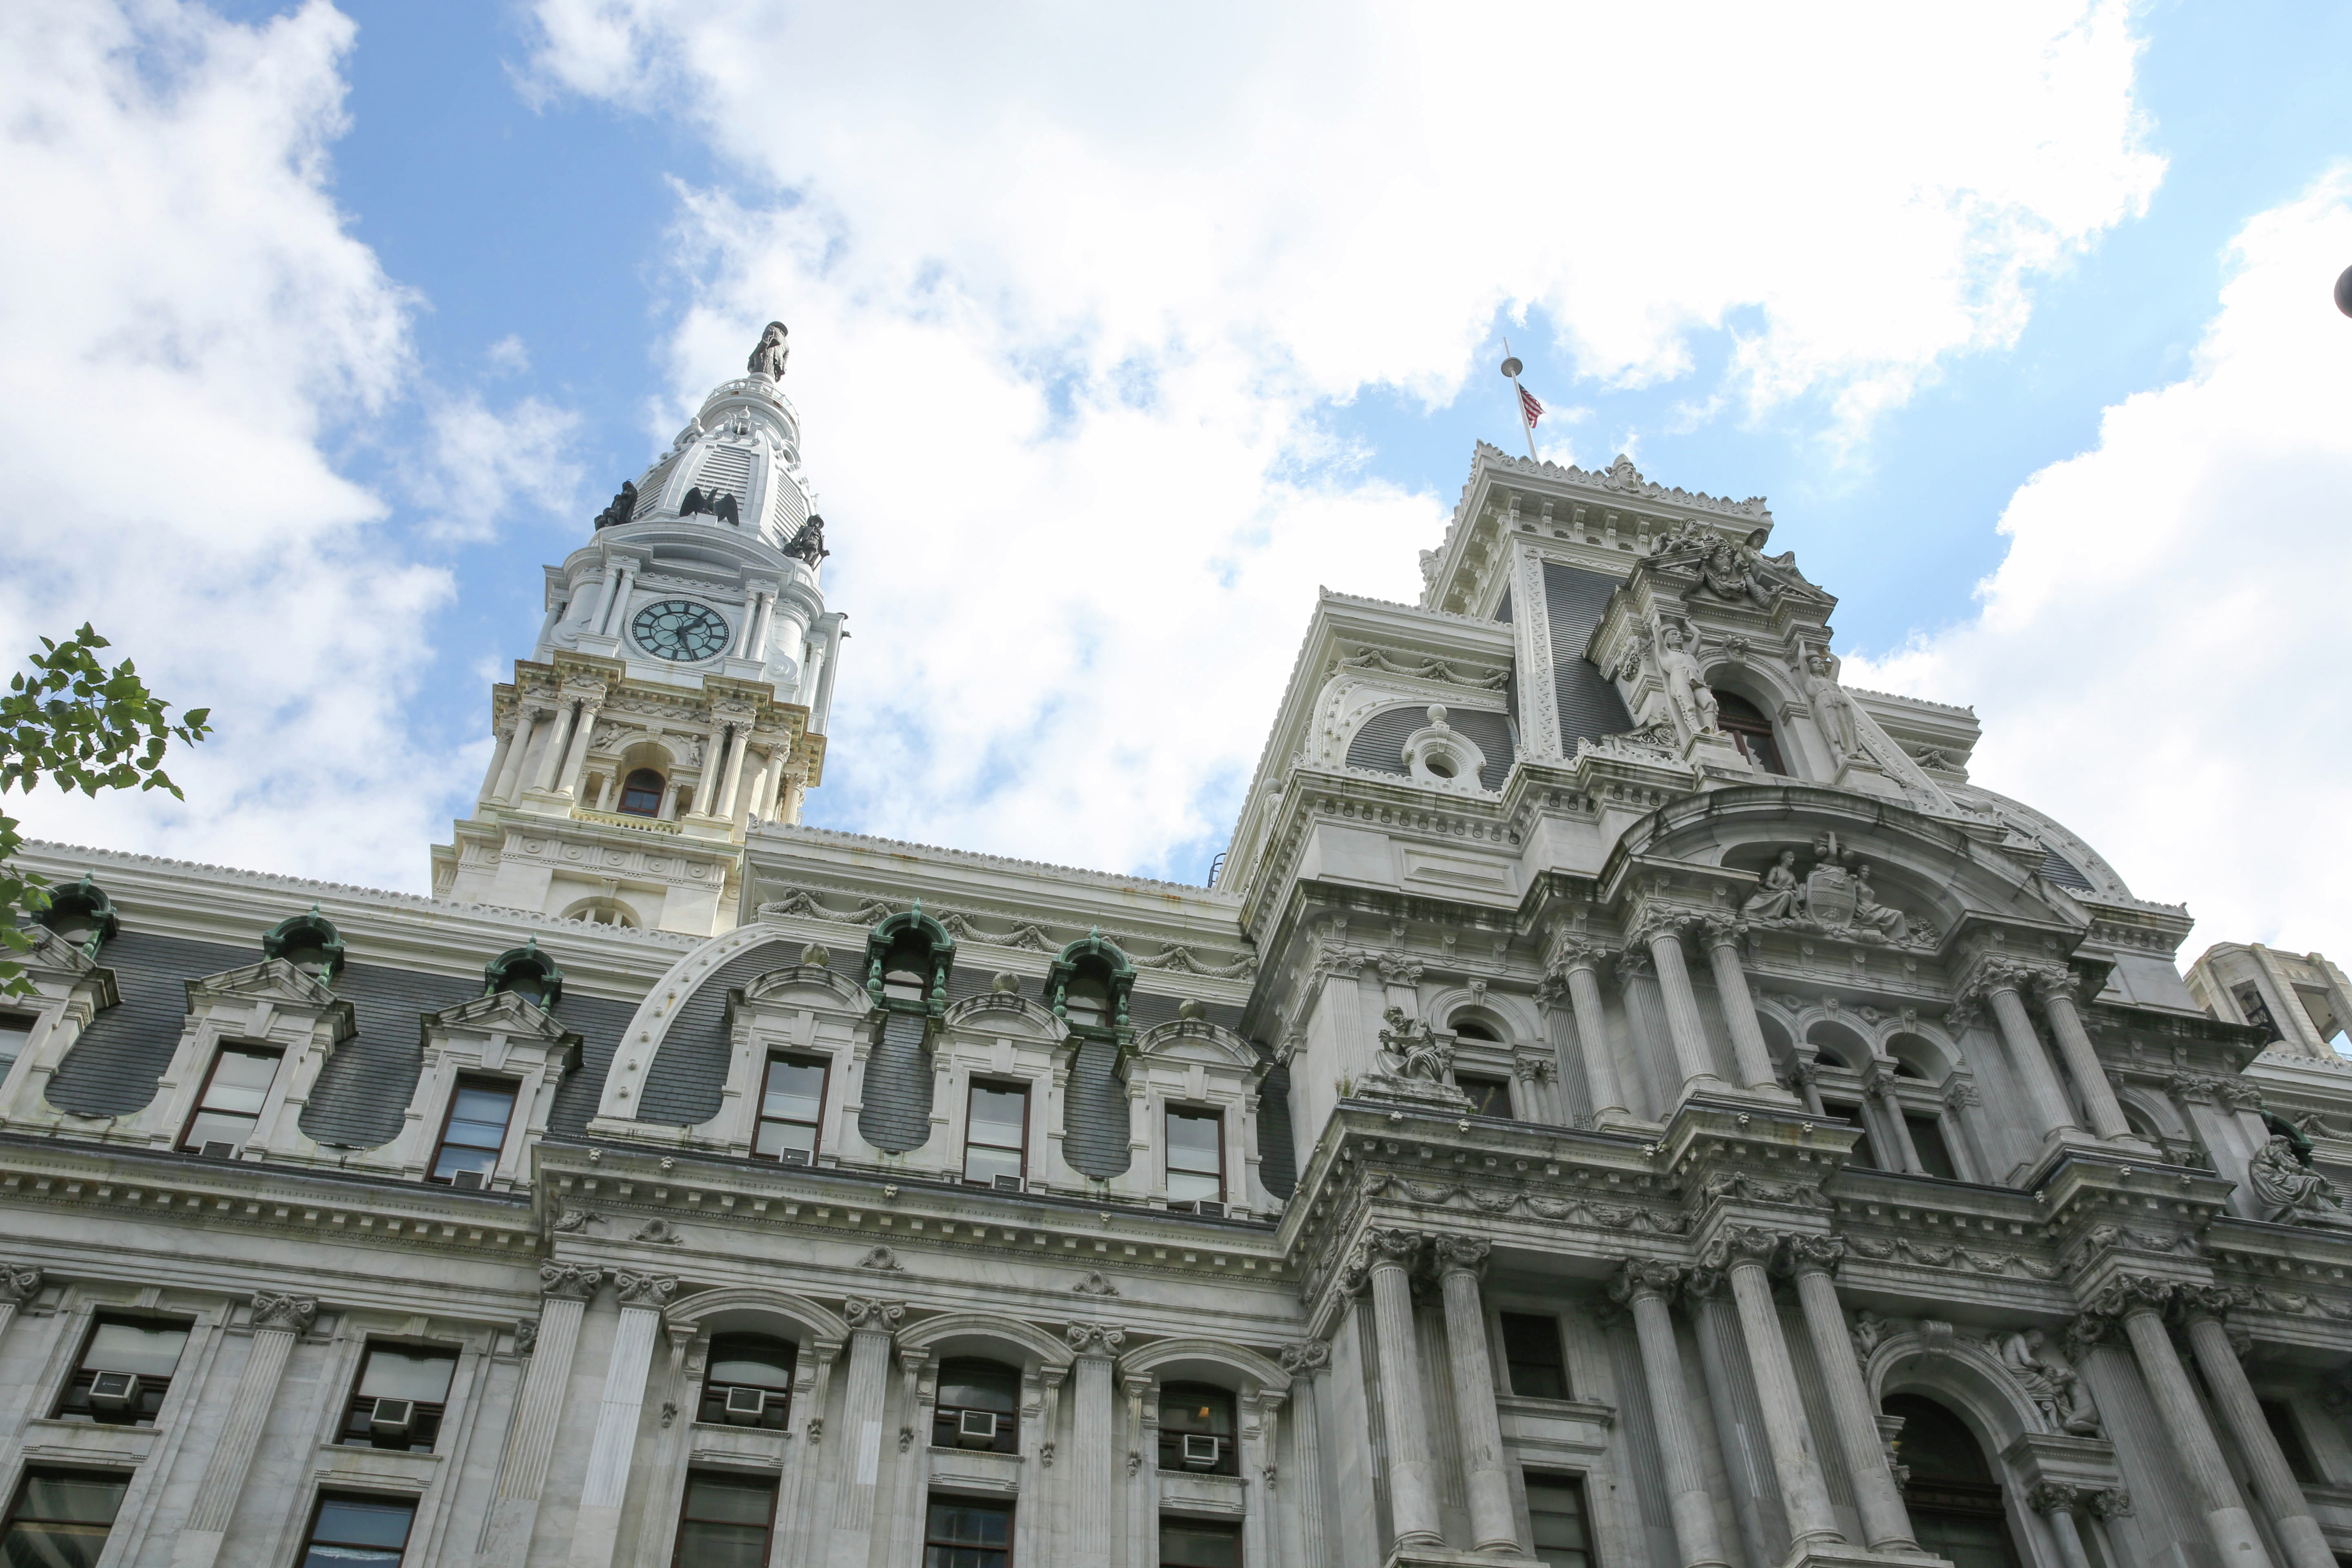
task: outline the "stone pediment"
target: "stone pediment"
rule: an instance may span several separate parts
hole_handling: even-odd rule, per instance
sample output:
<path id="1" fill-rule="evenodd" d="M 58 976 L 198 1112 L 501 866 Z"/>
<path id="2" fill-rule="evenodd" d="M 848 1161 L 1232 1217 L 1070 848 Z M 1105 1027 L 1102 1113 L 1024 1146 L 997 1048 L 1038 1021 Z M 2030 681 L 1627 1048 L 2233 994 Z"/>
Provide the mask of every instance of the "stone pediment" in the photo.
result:
<path id="1" fill-rule="evenodd" d="M 576 1057 L 582 1037 L 567 1030 L 547 1011 L 520 994 L 507 992 L 483 996 L 424 1016 L 420 1023 L 420 1037 L 428 1043 L 436 1032 L 446 1035 L 462 1033 L 503 1037 L 511 1043 L 537 1044 L 551 1048 L 568 1046 Z"/>
<path id="2" fill-rule="evenodd" d="M 942 1020 L 943 1027 L 1001 1031 L 1015 1027 L 1043 1039 L 1058 1040 L 1069 1036 L 1067 1026 L 1041 1003 L 1013 992 L 991 991 L 960 1000 L 947 1008 Z"/>
<path id="3" fill-rule="evenodd" d="M 780 1005 L 796 994 L 820 992 L 828 1003 L 862 1013 L 873 1005 L 867 993 L 839 973 L 820 964 L 799 963 L 766 972 L 754 979 L 741 990 L 740 1005 Z"/>
<path id="4" fill-rule="evenodd" d="M 29 974 L 67 985 L 94 988 L 94 1006 L 100 1011 L 119 1004 L 120 994 L 114 972 L 90 956 L 82 944 L 59 936 L 42 926 L 22 927 L 34 946 L 16 959 Z"/>
<path id="5" fill-rule="evenodd" d="M 1230 1030 L 1203 1019 L 1178 1019 L 1156 1026 L 1139 1035 L 1134 1046 L 1135 1057 L 1157 1063 L 1173 1060 L 1202 1060 L 1213 1065 L 1263 1071 L 1267 1065 L 1246 1041 Z"/>
<path id="6" fill-rule="evenodd" d="M 245 967 L 185 982 L 191 1013 L 221 1002 L 269 1003 L 275 1010 L 306 1012 L 321 1021 L 332 1020 L 336 1026 L 333 1037 L 338 1042 L 356 1033 L 356 1016 L 351 1002 L 339 998 L 328 986 L 285 960 L 273 958 Z"/>

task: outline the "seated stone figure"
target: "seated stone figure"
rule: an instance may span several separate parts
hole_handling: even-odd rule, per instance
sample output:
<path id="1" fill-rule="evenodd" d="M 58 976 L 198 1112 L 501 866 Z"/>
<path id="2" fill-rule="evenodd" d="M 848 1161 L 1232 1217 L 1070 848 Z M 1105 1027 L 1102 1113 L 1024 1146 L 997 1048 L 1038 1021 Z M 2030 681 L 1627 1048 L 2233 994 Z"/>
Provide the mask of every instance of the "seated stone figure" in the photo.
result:
<path id="1" fill-rule="evenodd" d="M 1743 917 L 1750 921 L 1786 921 L 1795 918 L 1802 902 L 1802 889 L 1794 870 L 1795 851 L 1781 852 L 1777 862 L 1763 874 L 1760 889 L 1744 902 L 1741 911 Z"/>
<path id="2" fill-rule="evenodd" d="M 2339 1226 L 2352 1225 L 2329 1179 L 2304 1166 L 2295 1157 L 2293 1146 L 2286 1137 L 2274 1134 L 2249 1163 L 2249 1181 L 2263 1219 L 2279 1224 Z"/>

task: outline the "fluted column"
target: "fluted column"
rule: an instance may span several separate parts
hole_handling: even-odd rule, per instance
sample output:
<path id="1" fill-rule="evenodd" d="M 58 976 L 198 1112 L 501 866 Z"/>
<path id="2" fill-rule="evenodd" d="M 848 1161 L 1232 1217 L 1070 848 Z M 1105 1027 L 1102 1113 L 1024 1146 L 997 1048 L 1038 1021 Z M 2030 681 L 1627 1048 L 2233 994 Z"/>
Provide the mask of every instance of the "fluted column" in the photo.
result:
<path id="1" fill-rule="evenodd" d="M 2131 1130 L 2082 1020 L 2074 993 L 2076 976 L 2063 967 L 2044 971 L 2036 978 L 2036 988 L 2061 1053 L 2093 1123 L 2093 1131 L 2104 1141 L 2125 1141 L 2147 1147 Z"/>
<path id="2" fill-rule="evenodd" d="M 882 1426 L 892 1334 L 906 1311 L 903 1302 L 853 1299 L 845 1303 L 843 1316 L 852 1328 L 843 1418 L 843 1448 L 831 1515 L 834 1532 L 828 1559 L 838 1564 L 863 1563 L 870 1554 L 866 1535 L 873 1520 L 882 1441 Z"/>
<path id="3" fill-rule="evenodd" d="M 715 797 L 722 763 L 736 730 L 734 724 L 715 723 L 704 748 L 703 765 L 694 797 L 693 814 L 706 816 L 715 815 Z"/>
<path id="4" fill-rule="evenodd" d="M 569 795 L 576 795 L 596 721 L 603 704 L 602 697 L 588 697 L 581 700 L 569 746 L 564 756 L 560 784 L 560 793 Z"/>
<path id="5" fill-rule="evenodd" d="M 1097 1324 L 1070 1323 L 1065 1334 L 1075 1353 L 1072 1452 L 1066 1472 L 1071 1499 L 1069 1561 L 1075 1563 L 1110 1563 L 1114 1504 L 1117 1490 L 1115 1424 L 1116 1420 L 1115 1359 L 1124 1342 L 1124 1331 Z"/>
<path id="6" fill-rule="evenodd" d="M 709 815 L 724 819 L 733 816 L 748 745 L 748 725 L 735 727 L 730 742 L 719 797 Z"/>
<path id="7" fill-rule="evenodd" d="M 613 1560 L 656 1346 L 660 1337 L 663 1307 L 678 1284 L 677 1279 L 619 1271 L 613 1276 L 621 1304 L 620 1321 L 607 1361 L 605 1380 L 574 1521 L 569 1561 L 574 1568 L 608 1568 Z"/>
<path id="8" fill-rule="evenodd" d="M 560 1426 L 585 1307 L 604 1278 L 600 1268 L 550 1262 L 541 1264 L 542 1308 L 530 1363 L 519 1394 L 499 1489 L 477 1561 L 481 1568 L 522 1568 Z"/>
<path id="9" fill-rule="evenodd" d="M 625 620 L 629 584 L 635 574 L 633 566 L 626 562 L 615 562 L 608 574 L 606 596 L 598 616 L 597 629 L 599 635 L 618 635 L 619 625 Z"/>
<path id="10" fill-rule="evenodd" d="M 1422 1384 L 1409 1270 L 1423 1244 L 1420 1236 L 1405 1230 L 1375 1230 L 1367 1237 L 1363 1258 L 1369 1275 L 1377 1344 L 1383 1420 L 1390 1469 L 1390 1489 L 1396 1545 L 1440 1545 L 1444 1541 L 1429 1438 L 1430 1421 Z"/>
<path id="11" fill-rule="evenodd" d="M 2119 1278 L 2103 1292 L 2097 1310 L 2119 1316 L 2145 1379 L 2177 1451 L 2221 1562 L 2231 1568 L 2270 1568 L 2271 1562 L 2231 1475 L 2219 1445 L 2166 1330 L 2160 1314 L 2175 1291 L 2173 1284 L 2146 1276 Z"/>
<path id="12" fill-rule="evenodd" d="M 1979 969 L 1969 988 L 1980 991 L 1993 1014 L 2009 1059 L 2020 1077 L 2041 1126 L 2036 1132 L 2044 1136 L 2062 1130 L 2080 1131 L 2076 1116 L 2044 1048 L 2032 1024 L 2021 991 L 2030 979 L 2030 967 L 2010 960 L 1990 961 Z"/>
<path id="13" fill-rule="evenodd" d="M 1646 947 L 1654 962 L 1667 1016 L 1668 1030 L 1681 1079 L 1680 1087 L 1673 1098 L 1676 1103 L 1697 1089 L 1720 1086 L 1705 1034 L 1676 921 L 1656 921 L 1645 934 Z M 1662 1117 L 1670 1112 L 1673 1107 L 1662 1107 Z"/>
<path id="14" fill-rule="evenodd" d="M 662 1387 L 665 1396 L 649 1483 L 641 1512 L 634 1561 L 638 1568 L 654 1568 L 667 1562 L 683 1497 L 692 1428 L 698 1410 L 701 1383 L 709 1347 L 707 1338 L 690 1361 L 688 1353 L 698 1336 L 691 1327 L 670 1325 L 666 1328 L 667 1359 Z"/>
<path id="15" fill-rule="evenodd" d="M 782 1494 L 770 1568 L 823 1560 L 828 1527 L 818 1504 L 830 1385 L 844 1346 L 842 1341 L 819 1339 L 812 1341 L 795 1373 L 789 1418 L 800 1439 L 789 1447 L 780 1489 Z"/>
<path id="16" fill-rule="evenodd" d="M 316 1315 L 316 1300 L 287 1294 L 260 1293 L 252 1298 L 252 1343 L 223 1426 L 215 1436 L 189 1516 L 174 1543 L 173 1568 L 208 1568 L 216 1561 L 252 1465 L 293 1345 Z"/>
<path id="17" fill-rule="evenodd" d="M 1730 1227 L 1712 1247 L 1708 1266 L 1727 1268 L 1758 1394 L 1760 1413 L 1794 1548 L 1843 1542 L 1827 1495 L 1824 1479 L 1807 1424 L 1796 1376 L 1773 1301 L 1767 1269 L 1780 1239 L 1773 1232 L 1759 1228 Z"/>
<path id="18" fill-rule="evenodd" d="M 1682 1271 L 1664 1263 L 1629 1258 L 1610 1289 L 1611 1298 L 1629 1307 L 1633 1320 L 1658 1446 L 1664 1468 L 1671 1517 L 1682 1568 L 1727 1568 L 1690 1408 L 1667 1295 L 1679 1284 Z"/>
<path id="19" fill-rule="evenodd" d="M 1711 917 L 1705 922 L 1705 939 L 1718 994 L 1729 1030 L 1739 1078 L 1747 1088 L 1780 1098 L 1783 1093 L 1759 1024 L 1740 957 L 1740 938 L 1735 923 L 1727 917 Z"/>
<path id="20" fill-rule="evenodd" d="M 544 793 L 553 791 L 568 755 L 578 700 L 561 699 L 551 719 L 532 774 L 531 789 Z"/>
<path id="21" fill-rule="evenodd" d="M 41 1270 L 36 1268 L 0 1263 L 0 1341 L 4 1341 L 7 1331 L 24 1303 L 36 1300 L 43 1288 L 45 1278 Z"/>
<path id="22" fill-rule="evenodd" d="M 1123 1374 L 1119 1384 L 1127 1402 L 1131 1445 L 1126 1458 L 1129 1492 L 1127 1563 L 1146 1568 L 1156 1560 L 1156 1531 L 1159 1508 L 1158 1423 L 1154 1379 L 1148 1374 Z"/>
<path id="23" fill-rule="evenodd" d="M 1482 1552 L 1517 1548 L 1517 1530 L 1503 1449 L 1479 1280 L 1492 1243 L 1481 1238 L 1443 1235 L 1433 1237 L 1433 1250 L 1440 1278 L 1462 1459 L 1467 1483 L 1474 1548 Z"/>
<path id="24" fill-rule="evenodd" d="M 478 800 L 485 804 L 496 799 L 499 783 L 504 773 L 508 760 L 513 750 L 520 723 L 520 717 L 511 715 L 503 726 L 494 728 L 494 752 L 486 771 Z"/>
<path id="25" fill-rule="evenodd" d="M 2218 1287 L 2183 1287 L 2180 1292 L 2189 1342 L 2208 1388 L 2246 1464 L 2254 1490 L 2267 1511 L 2290 1568 L 2335 1568 L 2336 1560 L 2262 1410 L 2229 1337 L 2222 1316 L 2230 1303 L 2229 1291 Z"/>
<path id="26" fill-rule="evenodd" d="M 1302 1568 L 1318 1568 L 1327 1562 L 1327 1537 L 1320 1447 L 1318 1379 L 1329 1367 L 1330 1347 L 1322 1341 L 1308 1339 L 1283 1348 L 1279 1363 L 1292 1377 L 1290 1403 L 1294 1452 L 1291 1483 L 1298 1522 Z"/>
<path id="27" fill-rule="evenodd" d="M 1864 1382 L 1832 1277 L 1846 1248 L 1843 1237 L 1795 1236 L 1790 1241 L 1797 1291 L 1826 1388 L 1839 1442 L 1853 1485 L 1867 1545 L 1873 1549 L 1915 1550 L 1916 1543 L 1907 1514 L 1890 1468 L 1876 1406 Z"/>
<path id="28" fill-rule="evenodd" d="M 511 745 L 507 752 L 491 796 L 493 802 L 511 805 L 521 784 L 520 775 L 531 742 L 544 715 L 536 707 L 523 707 L 519 710 Z"/>
<path id="29" fill-rule="evenodd" d="M 1903 1172 L 1925 1174 L 1909 1126 L 1904 1115 L 1893 1070 L 1881 1061 L 1867 1069 L 1864 1087 L 1866 1094 L 1879 1104 L 1890 1144 Z"/>
<path id="30" fill-rule="evenodd" d="M 1564 980 L 1581 1053 L 1583 1068 L 1596 1126 L 1606 1127 L 1616 1121 L 1634 1120 L 1618 1074 L 1614 1044 L 1609 1032 L 1597 979 L 1601 950 L 1580 942 L 1566 948 L 1554 973 Z"/>
<path id="31" fill-rule="evenodd" d="M 924 1552 L 924 1500 L 928 1489 L 932 1418 L 936 1399 L 936 1383 L 929 1349 L 901 1346 L 898 1349 L 902 1420 L 896 1445 L 901 1457 L 897 1471 L 889 1524 L 890 1541 L 885 1561 L 895 1568 L 919 1568 Z"/>

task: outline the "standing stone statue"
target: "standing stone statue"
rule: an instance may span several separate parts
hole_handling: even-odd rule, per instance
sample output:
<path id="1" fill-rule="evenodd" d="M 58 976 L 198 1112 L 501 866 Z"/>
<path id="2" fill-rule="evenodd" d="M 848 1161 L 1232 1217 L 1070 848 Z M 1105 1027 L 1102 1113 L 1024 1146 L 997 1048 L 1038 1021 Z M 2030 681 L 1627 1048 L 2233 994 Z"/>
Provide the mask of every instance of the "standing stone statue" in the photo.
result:
<path id="1" fill-rule="evenodd" d="M 785 341 L 788 330 L 782 321 L 771 321 L 765 328 L 758 343 L 750 357 L 747 368 L 751 374 L 765 375 L 779 382 L 784 374 L 789 350 Z"/>
<path id="2" fill-rule="evenodd" d="M 1843 762 L 1854 755 L 1861 746 L 1851 700 L 1836 681 L 1834 669 L 1825 653 L 1812 653 L 1805 658 L 1805 691 L 1818 728 L 1838 761 Z"/>
<path id="3" fill-rule="evenodd" d="M 1666 625 L 1660 633 L 1659 667 L 1672 701 L 1688 725 L 1696 732 L 1716 732 L 1719 704 L 1693 655 L 1684 648 L 1680 628 Z"/>

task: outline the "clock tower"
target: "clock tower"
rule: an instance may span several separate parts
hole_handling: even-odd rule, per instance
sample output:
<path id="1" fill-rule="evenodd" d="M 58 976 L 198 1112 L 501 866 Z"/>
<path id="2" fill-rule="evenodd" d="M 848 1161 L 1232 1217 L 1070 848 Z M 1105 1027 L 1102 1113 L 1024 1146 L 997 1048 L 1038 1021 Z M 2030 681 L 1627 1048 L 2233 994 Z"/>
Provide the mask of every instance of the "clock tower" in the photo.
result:
<path id="1" fill-rule="evenodd" d="M 456 823 L 452 842 L 431 850 L 436 896 L 590 921 L 710 936 L 736 924 L 747 832 L 758 821 L 797 822 L 804 792 L 821 783 L 827 710 L 843 635 L 841 614 L 826 612 L 820 584 L 824 532 L 801 459 L 801 420 L 781 384 L 786 356 L 784 326 L 771 322 L 742 376 L 719 385 L 664 453 L 596 518 L 593 538 L 545 574 L 546 613 L 532 652 L 492 694 L 493 757 L 471 816 Z"/>

